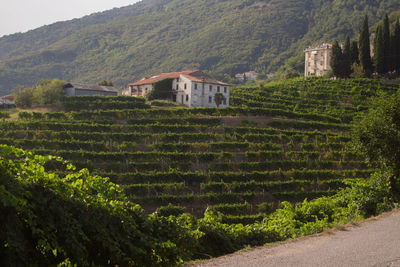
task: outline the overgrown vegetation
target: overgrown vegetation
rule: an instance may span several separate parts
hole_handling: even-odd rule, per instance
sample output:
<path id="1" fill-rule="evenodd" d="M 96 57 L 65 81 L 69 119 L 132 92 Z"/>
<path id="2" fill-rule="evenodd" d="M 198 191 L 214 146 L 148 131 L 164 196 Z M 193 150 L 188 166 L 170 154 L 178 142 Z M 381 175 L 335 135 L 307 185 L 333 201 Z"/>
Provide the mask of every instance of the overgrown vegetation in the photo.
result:
<path id="1" fill-rule="evenodd" d="M 171 100 L 172 98 L 172 87 L 173 79 L 165 79 L 155 83 L 154 86 L 153 90 L 151 90 L 147 96 L 148 99 L 151 100 L 156 100 L 154 99 L 163 100 L 167 100 L 165 99 Z"/>
<path id="2" fill-rule="evenodd" d="M 61 103 L 61 101 L 65 95 L 64 86 L 67 82 L 56 79 L 51 80 L 41 80 L 37 85 L 30 87 L 25 88 L 23 87 L 18 87 L 14 92 L 15 102 L 17 107 L 24 108 L 38 107 L 51 106 L 59 106 Z"/>
<path id="3" fill-rule="evenodd" d="M 4 145 L 0 145 L 0 206 L 2 227 L 0 231 L 0 262 L 2 266 L 42 264 L 50 265 L 71 263 L 86 266 L 122 265 L 141 266 L 145 265 L 174 266 L 186 260 L 226 254 L 250 245 L 254 246 L 320 232 L 328 228 L 350 222 L 388 210 L 392 207 L 386 173 L 377 173 L 368 181 L 351 182 L 352 186 L 331 197 L 323 197 L 310 202 L 306 200 L 294 206 L 288 202 L 282 202 L 279 209 L 259 222 L 247 225 L 223 223 L 223 216 L 216 211 L 206 211 L 204 218 L 197 220 L 189 214 L 162 217 L 172 213 L 179 214 L 183 211 L 179 207 L 169 206 L 168 211 L 164 208 L 152 215 L 145 215 L 140 207 L 129 202 L 123 194 L 120 187 L 99 176 L 93 176 L 86 170 L 75 171 L 75 167 L 68 165 L 74 172 L 62 178 L 53 173 L 45 172 L 45 163 L 55 159 L 49 156 L 38 156 Z"/>

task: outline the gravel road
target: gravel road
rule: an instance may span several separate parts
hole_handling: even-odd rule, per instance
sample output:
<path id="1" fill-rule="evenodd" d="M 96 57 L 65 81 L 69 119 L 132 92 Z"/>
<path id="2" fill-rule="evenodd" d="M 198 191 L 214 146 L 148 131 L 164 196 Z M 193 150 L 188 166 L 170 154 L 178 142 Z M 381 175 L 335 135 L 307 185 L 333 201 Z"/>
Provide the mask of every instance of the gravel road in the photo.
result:
<path id="1" fill-rule="evenodd" d="M 400 267 L 400 209 L 362 222 L 358 224 L 320 234 L 302 238 L 270 247 L 263 247 L 237 253 L 193 265 L 198 267 L 219 266 L 243 266 L 245 267 L 260 266 L 349 266 Z"/>

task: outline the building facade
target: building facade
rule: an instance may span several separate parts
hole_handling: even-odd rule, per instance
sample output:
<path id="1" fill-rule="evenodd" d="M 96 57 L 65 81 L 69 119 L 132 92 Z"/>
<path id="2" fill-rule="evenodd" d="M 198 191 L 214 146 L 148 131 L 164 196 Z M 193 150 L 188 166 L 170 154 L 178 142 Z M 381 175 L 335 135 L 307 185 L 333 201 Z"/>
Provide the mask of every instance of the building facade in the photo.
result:
<path id="1" fill-rule="evenodd" d="M 69 84 L 64 85 L 65 94 L 68 96 L 92 95 L 114 96 L 118 96 L 118 89 L 115 88 L 111 86 L 88 85 L 86 85 L 88 84 L 67 83 Z"/>
<path id="2" fill-rule="evenodd" d="M 0 97 L 0 109 L 7 109 L 16 107 L 14 100 L 14 96 L 12 95 L 8 95 L 6 96 Z"/>
<path id="3" fill-rule="evenodd" d="M 128 84 L 128 88 L 123 91 L 121 94 L 139 97 L 146 97 L 154 87 L 155 83 L 163 80 L 170 79 L 171 83 L 170 100 L 189 107 L 217 107 L 215 99 L 215 94 L 220 92 L 223 96 L 223 100 L 218 107 L 225 107 L 229 106 L 230 90 L 230 85 L 216 80 L 206 75 L 201 71 L 188 71 L 169 73 L 164 73 L 152 76 L 153 77 L 146 77 L 134 83 Z"/>
<path id="4" fill-rule="evenodd" d="M 326 43 L 319 46 L 307 48 L 305 51 L 305 77 L 314 76 L 322 76 L 326 74 L 331 68 L 330 64 L 331 58 L 332 48 L 332 44 Z"/>
<path id="5" fill-rule="evenodd" d="M 257 77 L 259 73 L 255 71 L 250 71 L 243 73 L 239 73 L 235 75 L 235 78 L 242 82 L 246 79 L 247 80 L 255 80 Z"/>

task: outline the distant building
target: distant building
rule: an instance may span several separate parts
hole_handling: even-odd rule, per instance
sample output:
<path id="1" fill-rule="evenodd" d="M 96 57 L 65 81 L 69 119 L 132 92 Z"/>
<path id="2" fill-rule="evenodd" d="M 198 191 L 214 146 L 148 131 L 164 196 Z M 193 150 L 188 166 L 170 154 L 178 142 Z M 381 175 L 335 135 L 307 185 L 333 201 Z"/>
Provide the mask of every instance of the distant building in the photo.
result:
<path id="1" fill-rule="evenodd" d="M 331 68 L 330 64 L 331 58 L 332 48 L 332 44 L 328 43 L 325 43 L 319 46 L 307 48 L 305 51 L 305 77 L 312 76 L 322 76 L 326 74 Z"/>
<path id="2" fill-rule="evenodd" d="M 249 80 L 255 80 L 259 74 L 258 72 L 254 71 L 248 71 L 250 72 L 240 73 L 236 74 L 235 77 L 235 78 L 242 82 L 243 81 L 246 79 Z"/>
<path id="3" fill-rule="evenodd" d="M 8 95 L 6 96 L 0 97 L 0 109 L 6 109 L 15 107 L 14 96 L 12 95 Z"/>
<path id="4" fill-rule="evenodd" d="M 106 86 L 92 85 L 73 83 L 69 83 L 65 85 L 64 84 L 64 89 L 67 96 L 91 95 L 115 96 L 119 95 L 118 94 L 118 89 L 115 88 L 111 86 Z"/>
<path id="5" fill-rule="evenodd" d="M 168 73 L 163 73 L 150 77 L 146 77 L 134 83 L 129 83 L 127 89 L 123 90 L 122 94 L 125 95 L 140 97 L 138 96 L 146 97 L 154 88 L 155 83 L 168 79 L 171 81 L 171 89 L 170 93 L 172 101 L 191 107 L 216 107 L 215 98 L 215 93 L 223 93 L 224 99 L 220 105 L 220 107 L 224 107 L 229 106 L 230 88 L 229 84 L 216 80 L 208 76 L 201 71 L 196 70 L 194 71 L 187 71 Z"/>

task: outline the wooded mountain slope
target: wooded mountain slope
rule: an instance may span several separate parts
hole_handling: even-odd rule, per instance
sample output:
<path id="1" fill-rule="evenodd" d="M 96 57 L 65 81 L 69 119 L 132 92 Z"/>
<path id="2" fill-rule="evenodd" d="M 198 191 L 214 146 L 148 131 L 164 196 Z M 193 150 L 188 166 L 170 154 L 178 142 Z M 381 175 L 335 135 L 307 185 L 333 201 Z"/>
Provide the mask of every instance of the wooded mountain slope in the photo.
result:
<path id="1" fill-rule="evenodd" d="M 7 36 L 0 38 L 0 95 L 8 93 L 17 85 L 31 85 L 43 78 L 58 78 L 70 81 L 89 82 L 96 82 L 103 79 L 114 80 L 117 86 L 122 86 L 147 74 L 188 69 L 203 69 L 229 74 L 254 69 L 267 73 L 276 70 L 286 59 L 301 52 L 306 46 L 323 41 L 331 41 L 335 38 L 344 39 L 345 34 L 356 35 L 364 14 L 368 14 L 371 25 L 381 19 L 385 12 L 391 12 L 400 9 L 400 3 L 396 0 L 244 0 L 143 0 L 137 4 L 96 14 L 82 18 L 42 27 L 26 33 Z M 301 61 L 295 67 L 302 69 Z"/>

